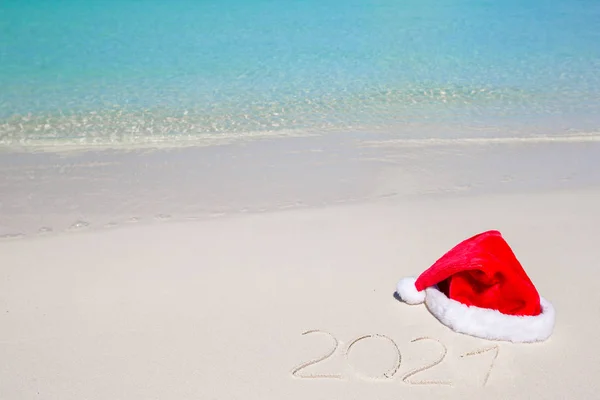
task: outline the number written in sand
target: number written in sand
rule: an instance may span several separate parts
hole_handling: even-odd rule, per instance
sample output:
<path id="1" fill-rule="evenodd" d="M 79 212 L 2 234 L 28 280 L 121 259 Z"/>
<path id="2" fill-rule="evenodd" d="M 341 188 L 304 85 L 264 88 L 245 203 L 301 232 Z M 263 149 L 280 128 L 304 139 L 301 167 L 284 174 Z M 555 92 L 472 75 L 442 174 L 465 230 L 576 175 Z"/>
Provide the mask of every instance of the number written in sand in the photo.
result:
<path id="1" fill-rule="evenodd" d="M 387 336 L 380 334 L 367 334 L 359 337 L 351 341 L 347 347 L 345 354 L 347 363 L 353 368 L 356 375 L 362 379 L 371 380 L 392 380 L 400 368 L 402 356 L 399 348 L 393 339 Z M 387 365 L 387 370 L 383 374 L 374 377 L 361 374 L 351 362 L 348 355 L 356 344 L 367 339 L 383 339 L 391 344 L 396 360 L 392 366 Z M 414 368 L 409 371 L 402 376 L 402 382 L 411 385 L 438 385 L 451 386 L 452 382 L 445 380 L 416 380 L 415 375 L 420 374 L 439 365 L 446 359 L 447 349 L 443 343 L 436 339 L 428 337 L 420 337 L 410 341 L 413 343 L 427 341 L 436 342 L 433 344 L 441 348 L 441 352 L 435 359 L 422 366 Z M 343 379 L 342 375 L 334 373 L 318 374 L 300 374 L 300 371 L 326 360 L 334 355 L 339 346 L 339 341 L 331 334 L 327 332 L 319 330 L 308 330 L 301 335 L 316 334 L 320 334 L 328 336 L 332 341 L 332 346 L 325 354 L 312 360 L 304 362 L 293 369 L 290 373 L 295 377 L 305 379 L 314 379 L 318 378 L 327 379 Z M 461 358 L 478 355 L 490 352 L 494 354 L 484 377 L 482 386 L 485 386 L 488 381 L 496 359 L 499 353 L 499 345 L 493 346 L 468 352 L 460 356 Z"/>
<path id="2" fill-rule="evenodd" d="M 392 367 L 387 371 L 380 376 L 373 377 L 369 377 L 365 376 L 363 377 L 370 379 L 389 379 L 393 377 L 396 373 L 400 367 L 401 361 L 401 353 L 396 343 L 390 338 L 384 335 L 378 334 L 368 334 L 360 337 L 352 341 L 348 346 L 346 352 L 346 358 L 349 364 L 350 362 L 348 357 L 353 346 L 359 342 L 371 338 L 381 338 L 391 343 L 393 347 L 396 357 L 396 361 Z M 358 371 L 357 374 L 362 375 Z"/>
<path id="3" fill-rule="evenodd" d="M 323 355 L 314 359 L 303 363 L 298 366 L 292 370 L 292 375 L 299 378 L 309 379 L 320 378 L 342 379 L 341 374 L 323 374 L 301 375 L 298 373 L 302 370 L 312 365 L 314 365 L 327 359 L 333 355 L 337 349 L 339 344 L 338 340 L 332 335 L 330 333 L 318 330 L 310 330 L 302 333 L 304 335 L 318 333 L 323 334 L 329 336 L 333 341 L 333 348 L 327 352 Z"/>
<path id="4" fill-rule="evenodd" d="M 436 366 L 440 364 L 444 359 L 447 353 L 447 349 L 445 345 L 440 342 L 439 340 L 427 337 L 421 337 L 415 339 L 410 342 L 412 343 L 427 340 L 434 341 L 442 347 L 442 352 L 439 358 L 437 358 L 433 361 L 423 366 L 414 369 L 405 374 L 402 379 L 405 383 L 416 385 L 451 385 L 451 382 L 447 381 L 431 380 L 410 380 L 408 379 L 419 373 L 423 372 Z"/>
<path id="5" fill-rule="evenodd" d="M 482 354 L 491 351 L 493 352 L 493 356 L 490 365 L 485 374 L 482 386 L 485 386 L 488 380 L 492 370 L 494 366 L 494 363 L 499 353 L 499 345 L 494 346 L 469 352 L 465 353 L 466 354 L 461 355 L 461 358 L 471 356 Z"/>

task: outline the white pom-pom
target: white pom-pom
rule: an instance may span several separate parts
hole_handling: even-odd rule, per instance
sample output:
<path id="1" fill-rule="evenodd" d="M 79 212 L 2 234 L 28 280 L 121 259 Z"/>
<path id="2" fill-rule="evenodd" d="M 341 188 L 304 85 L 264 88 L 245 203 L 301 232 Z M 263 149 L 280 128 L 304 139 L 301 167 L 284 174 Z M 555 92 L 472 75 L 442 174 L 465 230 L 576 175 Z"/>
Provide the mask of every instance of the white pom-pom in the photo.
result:
<path id="1" fill-rule="evenodd" d="M 408 304 L 414 305 L 424 303 L 426 294 L 424 290 L 419 292 L 415 286 L 416 279 L 412 277 L 406 277 L 408 278 L 403 278 L 398 282 L 396 291 L 399 296 L 401 300 Z"/>

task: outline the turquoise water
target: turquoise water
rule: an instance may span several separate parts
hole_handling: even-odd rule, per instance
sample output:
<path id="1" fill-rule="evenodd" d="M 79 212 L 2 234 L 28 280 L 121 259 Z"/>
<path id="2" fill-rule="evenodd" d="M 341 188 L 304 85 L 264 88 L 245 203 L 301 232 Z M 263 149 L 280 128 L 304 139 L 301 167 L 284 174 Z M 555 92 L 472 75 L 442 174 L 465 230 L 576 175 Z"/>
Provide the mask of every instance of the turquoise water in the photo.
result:
<path id="1" fill-rule="evenodd" d="M 593 0 L 370 0 L 189 0 L 52 1 L 34 0 L 3 0 L 0 4 L 0 143 L 4 145 L 56 143 L 109 144 L 165 142 L 210 137 L 353 129 L 390 128 L 409 122 L 445 125 L 450 123 L 527 124 L 549 122 L 573 129 L 600 128 L 600 2 Z"/>

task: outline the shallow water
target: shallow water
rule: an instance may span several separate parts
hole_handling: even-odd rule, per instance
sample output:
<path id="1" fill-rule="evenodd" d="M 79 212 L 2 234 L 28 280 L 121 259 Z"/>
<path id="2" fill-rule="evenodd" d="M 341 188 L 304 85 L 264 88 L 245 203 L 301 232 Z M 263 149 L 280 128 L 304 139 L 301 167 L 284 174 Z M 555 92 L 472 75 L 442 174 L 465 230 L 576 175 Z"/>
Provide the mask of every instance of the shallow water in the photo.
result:
<path id="1" fill-rule="evenodd" d="M 592 0 L 561 1 L 555 0 L 498 1 L 452 0 L 314 0 L 138 1 L 78 1 L 4 0 L 0 7 L 0 145 L 111 145 L 184 142 L 204 138 L 273 135 L 334 130 L 394 129 L 408 123 L 442 126 L 450 124 L 532 126 L 548 126 L 535 134 L 560 134 L 566 129 L 595 131 L 600 125 L 600 3 Z M 398 136 L 443 137 L 449 133 L 434 128 L 420 131 L 399 129 Z"/>

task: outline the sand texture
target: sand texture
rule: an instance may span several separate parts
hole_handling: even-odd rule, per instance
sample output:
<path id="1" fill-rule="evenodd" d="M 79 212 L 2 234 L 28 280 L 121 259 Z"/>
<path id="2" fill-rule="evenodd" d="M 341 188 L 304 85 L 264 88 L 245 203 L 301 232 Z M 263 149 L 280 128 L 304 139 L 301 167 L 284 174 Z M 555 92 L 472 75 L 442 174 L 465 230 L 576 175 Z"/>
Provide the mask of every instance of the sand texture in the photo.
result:
<path id="1" fill-rule="evenodd" d="M 595 341 L 600 325 L 600 293 L 595 290 L 600 232 L 600 191 L 593 189 L 521 193 L 378 200 L 364 203 L 226 217 L 209 220 L 124 227 L 105 231 L 66 234 L 0 242 L 0 399 L 70 399 L 411 399 L 434 398 L 465 399 L 585 399 L 597 396 L 600 348 Z M 542 295 L 554 304 L 557 314 L 555 332 L 547 342 L 535 344 L 493 342 L 454 333 L 438 322 L 423 305 L 409 307 L 392 297 L 398 278 L 419 274 L 458 241 L 486 229 L 500 229 Z"/>

